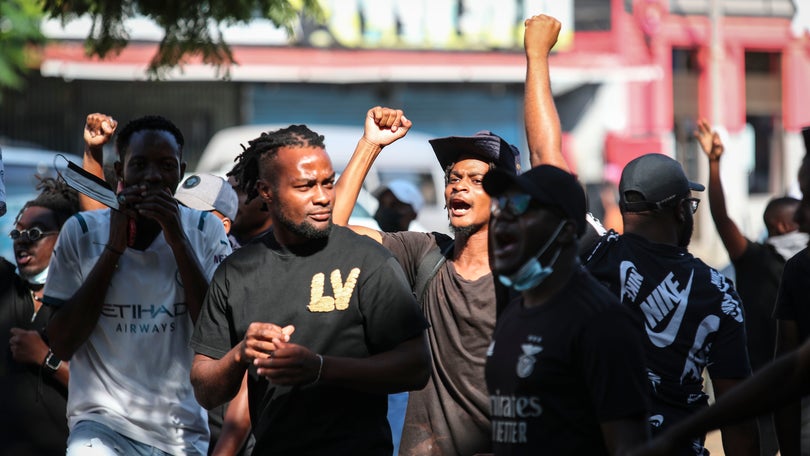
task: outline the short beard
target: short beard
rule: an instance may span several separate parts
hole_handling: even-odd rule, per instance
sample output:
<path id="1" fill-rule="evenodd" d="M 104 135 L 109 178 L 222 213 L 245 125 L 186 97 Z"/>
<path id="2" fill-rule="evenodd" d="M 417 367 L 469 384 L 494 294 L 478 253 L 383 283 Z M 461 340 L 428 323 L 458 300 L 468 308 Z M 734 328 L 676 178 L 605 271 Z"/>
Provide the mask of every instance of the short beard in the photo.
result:
<path id="1" fill-rule="evenodd" d="M 309 240 L 316 240 L 328 238 L 331 229 L 333 224 L 331 218 L 330 219 L 327 227 L 321 230 L 316 228 L 311 224 L 307 222 L 301 222 L 300 224 L 296 224 L 292 221 L 285 217 L 281 210 L 277 214 L 278 222 L 295 235 L 302 237 Z"/>
<path id="2" fill-rule="evenodd" d="M 450 227 L 451 230 L 457 238 L 468 238 L 472 235 L 476 233 L 483 228 L 484 224 L 476 224 L 464 226 L 455 226 L 451 224 Z"/>
<path id="3" fill-rule="evenodd" d="M 691 238 L 693 234 L 694 226 L 694 221 L 692 220 L 691 222 L 686 224 L 683 228 L 680 238 L 678 241 L 678 246 L 682 248 L 687 248 L 691 242 Z"/>

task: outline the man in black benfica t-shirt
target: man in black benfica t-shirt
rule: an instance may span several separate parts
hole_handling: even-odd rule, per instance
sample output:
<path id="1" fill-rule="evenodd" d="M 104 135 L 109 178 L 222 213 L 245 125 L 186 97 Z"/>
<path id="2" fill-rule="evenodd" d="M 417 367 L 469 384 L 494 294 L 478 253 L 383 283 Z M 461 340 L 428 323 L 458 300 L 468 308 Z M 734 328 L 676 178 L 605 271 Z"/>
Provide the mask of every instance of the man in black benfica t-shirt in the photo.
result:
<path id="1" fill-rule="evenodd" d="M 493 450 L 496 455 L 597 455 L 622 454 L 647 438 L 646 407 L 647 392 L 639 321 L 582 267 L 577 256 L 577 239 L 586 229 L 584 192 L 574 176 L 551 165 L 541 165 L 518 177 L 498 169 L 488 172 L 482 184 L 492 198 L 492 213 L 489 232 L 490 260 L 493 272 L 502 283 L 521 293 L 521 299 L 508 305 L 499 317 L 487 354 L 486 377 L 490 400 Z"/>

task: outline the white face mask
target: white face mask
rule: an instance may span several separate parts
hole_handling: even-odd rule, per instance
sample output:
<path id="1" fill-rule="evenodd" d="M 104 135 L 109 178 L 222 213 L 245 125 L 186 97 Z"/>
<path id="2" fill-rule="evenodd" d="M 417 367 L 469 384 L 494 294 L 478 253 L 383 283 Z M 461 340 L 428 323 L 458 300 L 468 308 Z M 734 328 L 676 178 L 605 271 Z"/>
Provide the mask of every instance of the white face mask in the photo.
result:
<path id="1" fill-rule="evenodd" d="M 515 273 L 508 275 L 498 275 L 499 281 L 504 285 L 518 291 L 524 291 L 535 287 L 544 281 L 547 277 L 553 273 L 553 267 L 561 251 L 561 247 L 558 248 L 547 266 L 543 266 L 539 259 L 546 251 L 556 239 L 564 226 L 567 220 L 562 220 L 552 235 L 535 256 L 531 258 L 518 269 Z"/>
<path id="2" fill-rule="evenodd" d="M 21 278 L 22 278 L 27 282 L 32 285 L 44 285 L 48 274 L 49 266 L 40 272 L 32 276 L 28 277 L 23 274 L 19 274 Z"/>
<path id="3" fill-rule="evenodd" d="M 773 246 L 778 253 L 786 260 L 790 258 L 808 246 L 808 241 L 810 238 L 807 233 L 796 231 L 767 238 L 765 242 Z"/>

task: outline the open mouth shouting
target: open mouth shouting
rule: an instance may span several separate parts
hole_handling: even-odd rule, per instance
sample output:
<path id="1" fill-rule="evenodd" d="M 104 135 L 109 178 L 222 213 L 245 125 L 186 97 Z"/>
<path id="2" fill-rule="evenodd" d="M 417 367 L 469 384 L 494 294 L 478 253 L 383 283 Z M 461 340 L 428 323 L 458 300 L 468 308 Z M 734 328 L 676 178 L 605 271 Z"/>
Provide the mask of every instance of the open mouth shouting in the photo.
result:
<path id="1" fill-rule="evenodd" d="M 460 198 L 452 198 L 448 206 L 449 212 L 451 217 L 462 217 L 469 213 L 472 207 L 469 203 Z"/>

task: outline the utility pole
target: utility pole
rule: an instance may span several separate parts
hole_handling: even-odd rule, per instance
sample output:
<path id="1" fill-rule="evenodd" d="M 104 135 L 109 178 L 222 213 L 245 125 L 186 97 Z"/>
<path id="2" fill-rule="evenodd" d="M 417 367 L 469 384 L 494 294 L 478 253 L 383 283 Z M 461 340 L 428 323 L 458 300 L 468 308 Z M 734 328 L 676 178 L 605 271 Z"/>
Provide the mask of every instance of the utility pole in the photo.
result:
<path id="1" fill-rule="evenodd" d="M 719 130 L 724 126 L 723 81 L 722 74 L 723 70 L 724 50 L 722 28 L 723 9 L 722 0 L 708 0 L 708 15 L 710 31 L 709 54 L 709 98 L 711 107 L 708 116 L 713 129 Z M 727 257 L 727 253 L 723 247 L 711 218 L 707 216 L 709 211 L 704 210 L 699 222 L 701 233 L 701 244 L 705 250 L 707 258 L 711 258 L 712 262 L 724 261 Z M 735 189 L 740 188 L 732 183 L 739 180 L 727 175 L 727 198 L 733 201 L 739 201 L 739 196 L 747 199 L 747 195 L 740 195 Z M 698 173 L 701 182 L 708 182 L 708 163 L 698 149 Z M 728 163 L 723 167 L 728 170 Z M 723 162 L 728 162 L 728 157 Z"/>
<path id="2" fill-rule="evenodd" d="M 710 29 L 711 33 L 710 38 L 710 75 L 711 97 L 711 122 L 714 128 L 720 127 L 723 123 L 722 84 L 722 77 L 721 77 L 724 55 L 722 28 L 722 23 L 723 11 L 722 0 L 710 0 Z"/>

